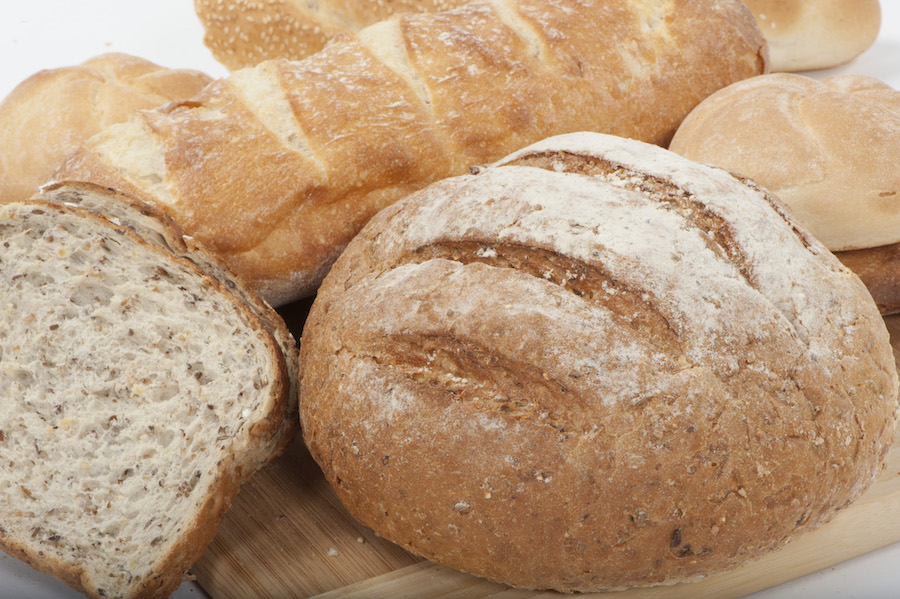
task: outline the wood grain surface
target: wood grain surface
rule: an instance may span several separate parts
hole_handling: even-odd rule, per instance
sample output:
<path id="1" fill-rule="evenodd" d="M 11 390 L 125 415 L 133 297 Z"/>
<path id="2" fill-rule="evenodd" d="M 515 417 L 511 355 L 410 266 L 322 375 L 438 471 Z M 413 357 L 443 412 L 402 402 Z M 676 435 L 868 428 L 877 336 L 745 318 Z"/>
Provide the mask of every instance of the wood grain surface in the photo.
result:
<path id="1" fill-rule="evenodd" d="M 278 460 L 252 477 L 241 491 L 212 544 L 192 571 L 203 588 L 215 599 L 303 599 L 313 597 L 321 599 L 546 599 L 572 597 L 555 593 L 523 591 L 436 566 L 380 538 L 347 514 L 302 443 L 298 441 Z M 896 437 L 887 467 L 875 485 L 853 504 L 837 514 L 831 522 L 768 556 L 736 570 L 692 583 L 621 592 L 575 595 L 585 599 L 726 599 L 739 597 L 825 568 L 900 540 L 900 435 Z M 301 303 L 284 310 L 285 319 L 298 337 L 309 304 Z M 896 360 L 900 353 L 900 316 L 886 317 Z"/>

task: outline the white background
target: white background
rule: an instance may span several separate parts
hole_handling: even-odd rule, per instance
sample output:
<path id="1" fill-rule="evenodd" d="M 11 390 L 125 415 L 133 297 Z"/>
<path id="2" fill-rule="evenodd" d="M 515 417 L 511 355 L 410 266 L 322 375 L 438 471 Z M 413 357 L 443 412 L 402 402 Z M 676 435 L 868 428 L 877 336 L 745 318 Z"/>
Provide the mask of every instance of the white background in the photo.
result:
<path id="1" fill-rule="evenodd" d="M 74 64 L 101 53 L 115 51 L 133 54 L 165 66 L 197 69 L 215 77 L 225 76 L 226 70 L 214 60 L 202 42 L 202 28 L 194 13 L 191 0 L 157 0 L 137 2 L 122 0 L 0 0 L 0 97 L 4 97 L 21 81 L 38 70 Z M 823 571 L 753 595 L 753 599 L 891 599 L 900 597 L 900 542 L 886 548 Z M 882 30 L 874 46 L 850 64 L 832 70 L 807 73 L 816 78 L 843 72 L 872 74 L 900 90 L 900 0 L 882 0 Z M 80 596 L 58 581 L 35 571 L 0 552 L 0 598 L 37 599 L 66 599 Z M 184 583 L 176 594 L 177 599 L 202 599 L 206 596 L 196 584 Z"/>

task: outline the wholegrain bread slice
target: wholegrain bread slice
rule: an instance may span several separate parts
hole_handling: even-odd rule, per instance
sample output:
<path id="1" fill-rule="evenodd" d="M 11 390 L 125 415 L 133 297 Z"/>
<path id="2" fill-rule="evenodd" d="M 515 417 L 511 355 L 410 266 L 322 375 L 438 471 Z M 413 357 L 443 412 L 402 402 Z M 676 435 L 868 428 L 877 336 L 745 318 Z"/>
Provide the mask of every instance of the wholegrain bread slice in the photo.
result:
<path id="1" fill-rule="evenodd" d="M 163 597 L 171 594 L 207 545 L 243 481 L 278 453 L 294 429 L 290 396 L 292 358 L 259 313 L 227 286 L 194 262 L 148 240 L 133 229 L 76 206 L 37 200 L 0 207 L 0 447 L 0 548 L 92 597 Z"/>
<path id="2" fill-rule="evenodd" d="M 217 255 L 209 251 L 186 233 L 169 215 L 156 207 L 119 191 L 90 183 L 76 182 L 46 184 L 41 190 L 39 199 L 61 204 L 79 206 L 132 230 L 147 241 L 192 262 L 218 281 L 241 300 L 258 316 L 277 342 L 286 362 L 290 387 L 288 398 L 288 411 L 291 416 L 284 420 L 284 431 L 280 438 L 285 446 L 295 437 L 299 427 L 298 412 L 298 382 L 299 360 L 297 343 L 281 316 L 264 300 L 250 288 L 244 280 L 229 269 Z"/>

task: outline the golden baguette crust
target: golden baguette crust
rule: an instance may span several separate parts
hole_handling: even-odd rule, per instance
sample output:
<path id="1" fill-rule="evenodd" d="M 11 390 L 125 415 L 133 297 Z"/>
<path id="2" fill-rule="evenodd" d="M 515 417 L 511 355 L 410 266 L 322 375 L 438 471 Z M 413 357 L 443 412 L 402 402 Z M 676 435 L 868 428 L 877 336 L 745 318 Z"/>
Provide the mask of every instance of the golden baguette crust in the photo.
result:
<path id="1" fill-rule="evenodd" d="M 341 33 L 354 32 L 396 14 L 407 12 L 433 12 L 453 9 L 465 4 L 470 0 L 320 0 L 314 3 L 300 0 L 194 0 L 195 11 L 205 29 L 204 42 L 217 60 L 231 70 L 253 66 L 265 60 L 280 58 L 299 60 L 320 51 L 331 38 Z"/>
<path id="2" fill-rule="evenodd" d="M 342 248 L 373 214 L 412 191 L 440 178 L 465 172 L 471 165 L 489 162 L 548 135 L 581 130 L 602 131 L 661 144 L 667 143 L 685 114 L 719 87 L 765 71 L 765 45 L 749 11 L 739 0 L 654 2 L 557 0 L 512 0 L 502 3 L 475 2 L 454 11 L 403 16 L 371 26 L 355 37 L 344 37 L 304 61 L 268 61 L 211 84 L 191 100 L 144 112 L 125 124 L 105 130 L 60 167 L 56 180 L 87 180 L 119 189 L 165 209 L 188 233 L 219 254 L 274 306 L 313 293 Z"/>
<path id="3" fill-rule="evenodd" d="M 0 104 L 0 197 L 5 203 L 25 200 L 35 193 L 66 157 L 93 135 L 109 125 L 125 121 L 137 110 L 151 109 L 175 100 L 182 100 L 193 96 L 212 80 L 208 75 L 192 70 L 168 69 L 138 57 L 117 53 L 109 53 L 92 58 L 79 65 L 40 71 L 19 84 Z"/>
<path id="4" fill-rule="evenodd" d="M 476 174 L 446 179 L 408 197 L 375 216 L 340 257 L 314 300 L 301 342 L 301 429 L 312 454 L 350 512 L 382 536 L 438 563 L 520 587 L 586 591 L 672 583 L 720 572 L 765 554 L 824 522 L 861 493 L 883 468 L 896 426 L 898 382 L 887 330 L 863 285 L 761 188 L 722 170 L 689 162 L 661 148 L 607 136 L 580 134 L 546 140 Z"/>

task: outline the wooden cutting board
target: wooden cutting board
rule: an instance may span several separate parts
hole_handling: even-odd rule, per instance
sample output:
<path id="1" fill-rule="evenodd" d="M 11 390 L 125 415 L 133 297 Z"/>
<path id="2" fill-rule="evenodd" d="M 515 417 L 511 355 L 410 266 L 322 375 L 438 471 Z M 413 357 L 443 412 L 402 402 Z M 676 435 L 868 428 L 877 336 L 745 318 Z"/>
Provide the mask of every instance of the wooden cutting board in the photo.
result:
<path id="1" fill-rule="evenodd" d="M 252 477 L 244 486 L 212 543 L 192 571 L 203 588 L 215 599 L 244 599 L 262 597 L 274 599 L 308 598 L 331 599 L 463 598 L 520 599 L 572 597 L 555 593 L 512 590 L 502 585 L 436 566 L 380 538 L 347 514 L 303 445 L 298 441 L 278 460 Z M 763 559 L 738 569 L 694 583 L 623 592 L 575 595 L 585 599 L 726 599 L 738 597 L 811 573 L 900 540 L 900 435 L 896 437 L 887 468 L 873 487 L 829 523 Z M 283 313 L 289 325 L 298 337 L 308 305 L 298 304 Z M 896 359 L 900 353 L 900 315 L 886 318 Z"/>

